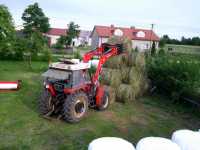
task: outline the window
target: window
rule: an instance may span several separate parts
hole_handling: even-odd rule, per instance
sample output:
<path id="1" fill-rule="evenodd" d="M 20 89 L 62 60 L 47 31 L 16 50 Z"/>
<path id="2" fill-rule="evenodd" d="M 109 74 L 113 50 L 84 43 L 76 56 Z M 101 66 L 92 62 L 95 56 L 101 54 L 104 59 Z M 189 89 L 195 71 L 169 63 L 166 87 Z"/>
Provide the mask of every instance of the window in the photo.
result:
<path id="1" fill-rule="evenodd" d="M 137 32 L 136 36 L 139 38 L 144 38 L 145 36 L 145 32 L 141 31 Z"/>

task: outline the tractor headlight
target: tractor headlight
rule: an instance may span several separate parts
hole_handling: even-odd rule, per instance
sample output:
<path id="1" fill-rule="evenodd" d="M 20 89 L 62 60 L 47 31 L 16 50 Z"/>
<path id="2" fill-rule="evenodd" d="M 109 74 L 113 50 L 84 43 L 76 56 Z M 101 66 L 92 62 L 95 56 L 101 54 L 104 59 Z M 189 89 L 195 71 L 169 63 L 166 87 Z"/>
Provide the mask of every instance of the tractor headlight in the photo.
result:
<path id="1" fill-rule="evenodd" d="M 48 83 L 47 85 L 44 86 L 48 89 L 49 87 Z"/>

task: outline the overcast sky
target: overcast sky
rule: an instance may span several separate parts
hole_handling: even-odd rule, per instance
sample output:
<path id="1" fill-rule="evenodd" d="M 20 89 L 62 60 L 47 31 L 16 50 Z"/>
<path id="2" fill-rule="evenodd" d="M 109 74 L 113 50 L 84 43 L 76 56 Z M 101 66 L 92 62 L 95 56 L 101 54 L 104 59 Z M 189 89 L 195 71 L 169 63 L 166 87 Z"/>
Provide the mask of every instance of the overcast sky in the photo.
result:
<path id="1" fill-rule="evenodd" d="M 65 28 L 70 21 L 74 21 L 75 23 L 79 24 L 82 29 L 92 30 L 94 25 L 109 25 L 114 24 L 115 26 L 128 27 L 132 26 L 145 28 L 150 29 L 152 23 L 155 24 L 155 32 L 160 36 L 164 34 L 167 34 L 174 38 L 179 38 L 182 36 L 189 37 L 196 36 L 200 36 L 200 13 L 199 9 L 200 5 L 200 0 L 105 0 L 40 0 L 0 0 L 0 4 L 5 4 L 9 9 L 13 16 L 14 21 L 16 26 L 22 24 L 21 16 L 24 10 L 29 4 L 33 4 L 34 2 L 38 2 L 40 6 L 50 20 L 51 27 Z"/>

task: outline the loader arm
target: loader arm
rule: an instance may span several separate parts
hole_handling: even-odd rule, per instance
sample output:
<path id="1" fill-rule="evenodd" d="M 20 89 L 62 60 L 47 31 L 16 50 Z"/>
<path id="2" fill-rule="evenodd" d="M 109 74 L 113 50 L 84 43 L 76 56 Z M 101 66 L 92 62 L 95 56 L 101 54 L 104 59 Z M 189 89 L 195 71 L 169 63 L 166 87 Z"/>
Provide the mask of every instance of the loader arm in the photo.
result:
<path id="1" fill-rule="evenodd" d="M 90 51 L 83 56 L 83 62 L 87 62 L 93 58 L 93 56 L 99 56 L 100 58 L 99 57 L 99 62 L 95 73 L 92 77 L 92 83 L 96 85 L 98 84 L 99 76 L 101 73 L 103 64 L 105 64 L 105 63 L 110 57 L 121 54 L 123 49 L 122 50 L 122 45 L 118 44 L 114 45 L 107 44 L 105 43 L 100 46 L 102 47 L 100 47 L 95 50 Z"/>
<path id="2" fill-rule="evenodd" d="M 86 63 L 90 60 L 95 56 L 99 56 L 102 55 L 103 51 L 103 47 L 100 47 L 94 50 L 92 50 L 88 52 L 85 54 L 84 54 L 83 58 L 83 62 Z"/>
<path id="3" fill-rule="evenodd" d="M 113 56 L 118 55 L 118 49 L 115 47 L 114 47 L 112 48 L 107 52 L 104 54 L 100 56 L 99 62 L 95 73 L 92 78 L 92 82 L 96 85 L 97 84 L 99 79 L 99 75 L 101 74 L 102 70 L 103 63 L 104 65 L 106 61 Z"/>

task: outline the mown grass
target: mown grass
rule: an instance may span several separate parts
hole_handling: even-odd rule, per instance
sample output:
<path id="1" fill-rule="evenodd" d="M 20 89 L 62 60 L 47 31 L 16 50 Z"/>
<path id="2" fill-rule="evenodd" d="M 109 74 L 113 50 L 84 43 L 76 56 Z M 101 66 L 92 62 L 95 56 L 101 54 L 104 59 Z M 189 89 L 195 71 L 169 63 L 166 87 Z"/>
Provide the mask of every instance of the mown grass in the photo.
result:
<path id="1" fill-rule="evenodd" d="M 149 97 L 145 97 L 137 100 L 133 103 L 124 104 L 116 103 L 112 104 L 108 111 L 100 112 L 93 110 L 89 110 L 88 116 L 78 124 L 69 124 L 59 120 L 54 119 L 52 120 L 48 120 L 41 117 L 38 112 L 38 99 L 40 94 L 42 82 L 41 73 L 47 69 L 47 63 L 43 62 L 33 62 L 32 70 L 30 70 L 26 62 L 20 62 L 0 61 L 0 80 L 9 80 L 7 81 L 22 79 L 22 87 L 18 92 L 6 93 L 0 93 L 0 149 L 27 149 L 40 150 L 38 149 L 47 150 L 56 149 L 79 150 L 86 150 L 89 142 L 96 138 L 104 136 L 115 136 L 124 138 L 135 144 L 140 138 L 147 136 L 155 136 L 170 137 L 173 131 L 177 129 L 186 128 L 197 130 L 200 125 L 200 116 L 194 111 L 197 110 L 185 105 L 178 105 L 173 104 L 165 98 L 157 96 Z"/>

